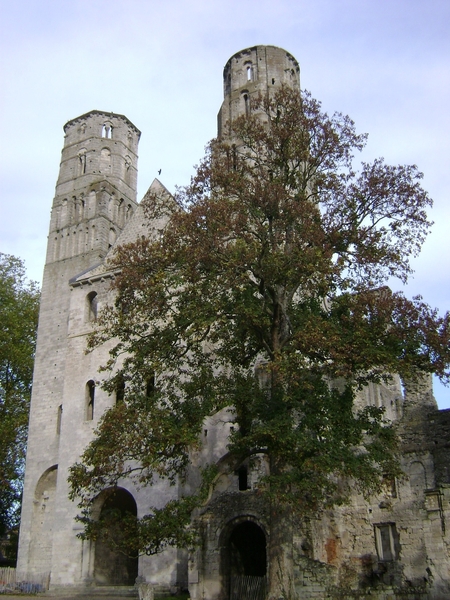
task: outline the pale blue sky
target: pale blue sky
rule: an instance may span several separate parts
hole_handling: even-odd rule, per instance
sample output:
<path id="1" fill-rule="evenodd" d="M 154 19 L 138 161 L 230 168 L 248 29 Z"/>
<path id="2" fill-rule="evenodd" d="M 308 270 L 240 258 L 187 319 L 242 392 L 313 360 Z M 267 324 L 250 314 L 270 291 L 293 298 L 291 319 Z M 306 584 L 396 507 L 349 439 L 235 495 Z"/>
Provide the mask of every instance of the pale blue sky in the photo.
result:
<path id="1" fill-rule="evenodd" d="M 0 143 L 3 151 L 0 163 L 0 250 L 24 258 L 30 278 L 40 280 L 43 267 L 50 211 L 59 164 L 65 122 L 94 108 L 124 114 L 142 131 L 139 166 L 139 198 L 162 168 L 161 181 L 171 190 L 188 182 L 193 166 L 203 154 L 205 143 L 216 134 L 216 115 L 222 100 L 222 70 L 229 57 L 240 49 L 257 44 L 270 44 L 283 47 L 296 57 L 301 66 L 301 85 L 322 101 L 328 111 L 340 110 L 352 116 L 359 131 L 370 133 L 364 160 L 383 155 L 389 163 L 416 163 L 425 174 L 424 185 L 436 202 L 431 215 L 435 225 L 420 258 L 414 262 L 416 273 L 406 294 L 421 293 L 426 301 L 444 311 L 450 307 L 450 213 L 449 190 L 450 132 L 450 4 L 448 0 L 157 0 L 0 0 L 1 112 Z M 450 391 L 435 388 L 440 407 L 450 407 Z"/>

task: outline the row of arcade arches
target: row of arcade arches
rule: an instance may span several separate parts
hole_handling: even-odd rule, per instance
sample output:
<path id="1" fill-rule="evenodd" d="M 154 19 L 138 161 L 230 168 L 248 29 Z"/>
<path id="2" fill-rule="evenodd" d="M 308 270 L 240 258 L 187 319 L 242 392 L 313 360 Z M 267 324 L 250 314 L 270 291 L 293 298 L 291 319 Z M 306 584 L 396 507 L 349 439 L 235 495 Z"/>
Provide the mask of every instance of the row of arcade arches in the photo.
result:
<path id="1" fill-rule="evenodd" d="M 256 597 L 253 591 L 252 598 L 264 597 L 267 568 L 266 534 L 260 525 L 251 517 L 242 516 L 230 522 L 225 526 L 219 539 L 222 582 L 224 589 L 224 597 L 246 599 L 245 585 L 251 580 L 254 589 L 255 580 L 261 591 Z M 43 474 L 36 486 L 30 550 L 30 567 L 40 571 L 51 571 L 51 565 L 53 530 L 53 522 L 56 505 L 56 489 L 58 468 L 55 464 Z M 130 552 L 131 557 L 114 548 L 107 541 L 97 540 L 93 548 L 94 554 L 92 578 L 97 585 L 134 585 L 138 574 L 138 552 Z M 119 487 L 113 490 L 107 490 L 99 496 L 93 515 L 98 519 L 107 518 L 110 513 L 119 513 L 120 517 L 127 515 L 137 516 L 137 504 L 132 494 L 123 488 Z M 109 530 L 110 540 L 119 547 L 122 531 L 119 525 Z"/>

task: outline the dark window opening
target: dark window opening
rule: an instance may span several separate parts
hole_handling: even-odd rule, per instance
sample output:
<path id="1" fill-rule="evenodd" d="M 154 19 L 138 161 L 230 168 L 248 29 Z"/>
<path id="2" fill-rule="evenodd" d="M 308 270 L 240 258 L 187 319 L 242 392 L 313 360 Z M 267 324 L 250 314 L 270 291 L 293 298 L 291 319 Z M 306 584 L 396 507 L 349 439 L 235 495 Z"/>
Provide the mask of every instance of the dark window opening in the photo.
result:
<path id="1" fill-rule="evenodd" d="M 238 469 L 237 473 L 238 477 L 239 491 L 245 491 L 249 489 L 248 482 L 248 470 L 246 466 L 242 466 Z"/>
<path id="2" fill-rule="evenodd" d="M 93 420 L 94 416 L 95 389 L 95 383 L 92 379 L 86 383 L 86 421 Z"/>

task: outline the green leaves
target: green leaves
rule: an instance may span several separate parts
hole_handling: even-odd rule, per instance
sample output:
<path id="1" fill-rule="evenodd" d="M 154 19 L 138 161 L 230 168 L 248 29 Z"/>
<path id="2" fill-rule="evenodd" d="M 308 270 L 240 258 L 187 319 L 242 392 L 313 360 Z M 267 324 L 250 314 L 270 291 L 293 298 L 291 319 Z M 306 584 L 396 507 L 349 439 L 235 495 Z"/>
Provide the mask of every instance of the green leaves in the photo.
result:
<path id="1" fill-rule="evenodd" d="M 0 504 L 0 536 L 9 528 L 17 525 L 19 517 L 18 511 L 22 485 L 27 430 L 39 302 L 39 292 L 35 283 L 26 281 L 24 263 L 16 257 L 0 253 L 0 316 L 2 325 L 0 329 Z"/>

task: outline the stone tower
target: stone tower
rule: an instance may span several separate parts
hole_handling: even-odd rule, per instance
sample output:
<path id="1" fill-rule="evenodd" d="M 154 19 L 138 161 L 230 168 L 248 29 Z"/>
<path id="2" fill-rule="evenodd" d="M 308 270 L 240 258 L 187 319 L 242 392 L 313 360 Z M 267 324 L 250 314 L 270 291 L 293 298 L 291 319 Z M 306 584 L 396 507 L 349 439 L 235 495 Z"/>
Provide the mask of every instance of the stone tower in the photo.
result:
<path id="1" fill-rule="evenodd" d="M 284 85 L 300 90 L 300 68 L 296 59 L 289 53 L 281 48 L 273 46 L 255 46 L 240 51 L 232 56 L 225 65 L 223 74 L 224 94 L 224 100 L 218 115 L 218 137 L 229 136 L 229 124 L 237 117 L 248 113 L 250 109 L 250 100 L 253 96 L 269 94 Z"/>
<path id="2" fill-rule="evenodd" d="M 69 122 L 64 127 L 65 137 L 58 180 L 52 208 L 45 269 L 43 279 L 30 419 L 19 559 L 18 567 L 29 572 L 46 572 L 51 570 L 57 506 L 55 499 L 62 495 L 67 498 L 66 475 L 58 478 L 58 468 L 68 451 L 68 442 L 76 432 L 76 424 L 62 419 L 65 378 L 66 371 L 77 358 L 67 353 L 68 316 L 71 293 L 69 282 L 74 277 L 100 263 L 136 208 L 137 154 L 140 132 L 125 116 L 93 110 Z M 90 309 L 95 310 L 96 299 L 93 294 Z"/>

